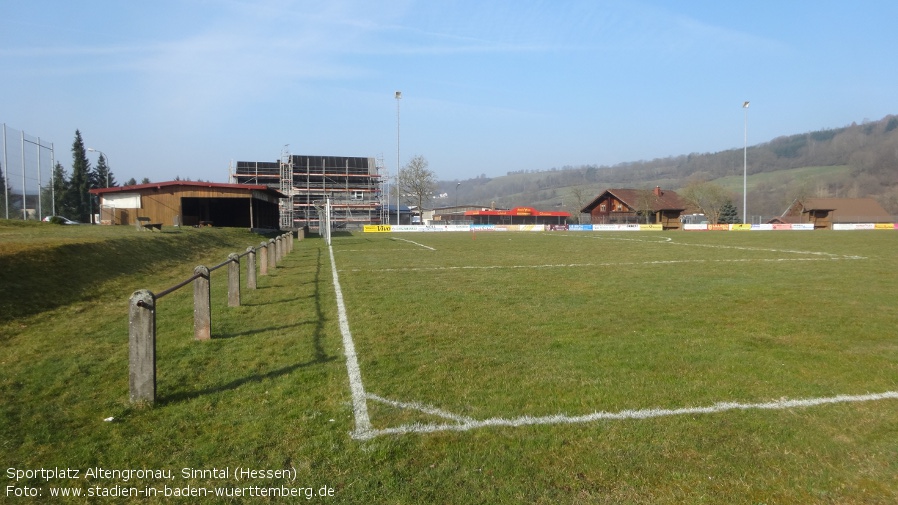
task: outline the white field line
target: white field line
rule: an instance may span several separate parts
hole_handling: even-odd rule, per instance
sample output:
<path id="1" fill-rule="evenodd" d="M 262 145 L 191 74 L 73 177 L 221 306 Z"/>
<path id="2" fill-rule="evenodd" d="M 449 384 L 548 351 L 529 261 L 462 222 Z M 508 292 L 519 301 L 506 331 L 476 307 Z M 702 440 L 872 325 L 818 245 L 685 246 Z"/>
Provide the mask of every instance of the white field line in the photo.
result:
<path id="1" fill-rule="evenodd" d="M 706 264 L 717 263 L 748 263 L 757 262 L 766 263 L 808 261 L 831 261 L 847 259 L 867 259 L 859 257 L 841 257 L 792 258 L 742 259 L 707 260 L 703 259 L 687 260 L 658 260 L 639 262 L 617 262 L 546 264 L 536 265 L 475 265 L 453 266 L 417 267 L 403 268 L 368 269 L 358 268 L 345 270 L 351 272 L 402 272 L 456 270 L 482 270 L 505 269 L 538 269 L 561 268 L 631 266 L 646 265 L 689 264 L 702 263 Z"/>
<path id="2" fill-rule="evenodd" d="M 367 398 L 401 409 L 416 410 L 420 412 L 454 421 L 464 424 L 477 422 L 474 418 L 458 415 L 430 406 L 415 402 L 403 402 L 387 399 L 371 393 L 367 393 Z"/>
<path id="3" fill-rule="evenodd" d="M 834 258 L 845 259 L 868 259 L 864 257 L 853 255 L 842 255 L 831 253 L 815 251 L 811 251 L 772 249 L 753 247 L 687 243 L 674 241 L 672 237 L 661 237 L 661 240 L 648 240 L 632 238 L 610 237 L 573 234 L 557 234 L 556 236 L 599 239 L 606 240 L 613 240 L 632 241 L 650 243 L 665 243 L 682 246 L 691 247 L 699 247 L 717 249 L 729 249 L 751 251 L 776 252 L 777 253 L 798 254 L 817 255 Z"/>
<path id="4" fill-rule="evenodd" d="M 332 273 L 338 311 L 339 325 L 341 332 L 352 399 L 353 409 L 356 427 L 351 437 L 356 438 L 370 438 L 369 434 L 372 428 L 367 409 L 366 396 L 353 340 L 351 334 L 334 256 L 333 248 L 329 245 L 329 251 L 332 269 Z"/>
<path id="5" fill-rule="evenodd" d="M 391 237 L 391 240 L 397 241 L 401 241 L 413 244 L 422 248 L 428 249 L 429 250 L 433 251 L 437 250 L 432 247 L 428 246 L 415 242 L 411 240 L 393 237 Z"/>
<path id="6" fill-rule="evenodd" d="M 898 399 L 898 391 L 888 391 L 881 393 L 858 395 L 840 395 L 829 397 L 798 399 L 784 399 L 762 403 L 721 402 L 710 406 L 667 409 L 626 410 L 617 412 L 595 412 L 591 414 L 573 416 L 561 414 L 541 417 L 527 416 L 512 418 L 492 418 L 481 420 L 468 420 L 462 417 L 454 424 L 411 424 L 390 428 L 371 430 L 365 434 L 365 439 L 386 435 L 397 435 L 417 433 L 430 433 L 446 431 L 456 431 L 460 432 L 489 427 L 519 427 L 539 425 L 577 424 L 601 421 L 628 420 L 641 420 L 661 417 L 687 415 L 710 414 L 736 410 L 781 410 L 795 408 L 805 408 L 830 404 L 875 401 L 889 399 Z M 373 395 L 368 395 L 372 398 L 380 398 Z"/>

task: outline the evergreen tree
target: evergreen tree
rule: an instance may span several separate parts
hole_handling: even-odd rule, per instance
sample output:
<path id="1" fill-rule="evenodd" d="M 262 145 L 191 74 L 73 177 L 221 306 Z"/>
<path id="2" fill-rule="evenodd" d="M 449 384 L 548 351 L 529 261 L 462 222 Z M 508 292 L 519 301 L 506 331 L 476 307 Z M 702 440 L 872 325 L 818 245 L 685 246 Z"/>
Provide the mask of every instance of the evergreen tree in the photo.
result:
<path id="1" fill-rule="evenodd" d="M 76 130 L 75 139 L 72 146 L 73 164 L 73 169 L 67 193 L 66 206 L 72 208 L 72 214 L 71 218 L 85 223 L 89 222 L 92 209 L 90 192 L 91 184 L 95 177 L 92 173 L 80 131 Z"/>
<path id="2" fill-rule="evenodd" d="M 114 179 L 113 173 L 109 170 L 105 156 L 101 153 L 99 157 L 97 165 L 94 172 L 95 176 L 92 187 L 96 188 L 113 187 L 118 185 Z"/>
<path id="3" fill-rule="evenodd" d="M 68 175 L 61 164 L 57 162 L 53 170 L 52 177 L 52 198 L 53 200 L 51 209 L 57 215 L 69 217 L 74 215 L 74 209 L 67 206 L 68 200 L 67 196 L 69 189 Z"/>
<path id="4" fill-rule="evenodd" d="M 137 183 L 136 179 L 132 177 L 133 178 L 128 179 L 125 183 L 126 186 L 136 185 Z"/>
<path id="5" fill-rule="evenodd" d="M 151 183 L 150 179 L 146 177 L 145 177 L 141 180 L 141 184 L 147 184 Z"/>
<path id="6" fill-rule="evenodd" d="M 729 199 L 722 207 L 720 212 L 719 223 L 724 224 L 735 224 L 740 222 L 737 209 Z"/>

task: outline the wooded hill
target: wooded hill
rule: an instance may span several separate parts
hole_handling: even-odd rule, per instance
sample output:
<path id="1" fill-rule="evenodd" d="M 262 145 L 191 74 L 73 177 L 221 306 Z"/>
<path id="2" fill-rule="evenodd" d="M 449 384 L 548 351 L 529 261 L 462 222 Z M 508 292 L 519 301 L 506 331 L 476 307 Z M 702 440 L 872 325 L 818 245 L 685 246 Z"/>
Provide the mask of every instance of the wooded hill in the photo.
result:
<path id="1" fill-rule="evenodd" d="M 748 215 L 770 217 L 779 215 L 798 197 L 874 197 L 891 214 L 898 216 L 898 116 L 889 115 L 880 120 L 831 129 L 780 137 L 765 143 L 748 147 Z M 457 195 L 459 205 L 495 205 L 499 207 L 531 206 L 547 210 L 566 210 L 574 215 L 598 194 L 608 188 L 650 189 L 659 186 L 666 189 L 680 190 L 692 181 L 712 181 L 732 192 L 732 200 L 741 213 L 743 180 L 743 148 L 712 153 L 695 153 L 646 161 L 627 162 L 611 166 L 586 165 L 529 172 L 510 172 L 505 176 L 439 182 L 439 192 L 449 196 L 434 201 L 434 207 L 455 205 Z"/>

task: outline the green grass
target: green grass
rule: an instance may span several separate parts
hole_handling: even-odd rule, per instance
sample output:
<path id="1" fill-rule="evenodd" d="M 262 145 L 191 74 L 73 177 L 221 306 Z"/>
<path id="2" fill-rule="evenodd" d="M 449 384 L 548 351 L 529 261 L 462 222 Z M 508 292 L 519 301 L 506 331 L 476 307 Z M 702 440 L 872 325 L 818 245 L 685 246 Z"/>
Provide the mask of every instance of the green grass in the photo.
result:
<path id="1" fill-rule="evenodd" d="M 838 165 L 836 166 L 814 166 L 758 173 L 748 176 L 746 182 L 749 190 L 754 190 L 761 185 L 769 185 L 777 187 L 795 183 L 812 187 L 814 183 L 848 177 L 852 171 L 852 167 L 847 165 Z M 720 177 L 713 182 L 736 194 L 740 193 L 743 188 L 743 175 Z"/>
<path id="2" fill-rule="evenodd" d="M 258 485 L 330 486 L 338 503 L 893 503 L 898 495 L 898 400 L 887 400 L 779 410 L 747 410 L 653 418 L 383 435 L 362 442 L 349 437 L 355 426 L 327 248 L 317 237 L 296 243 L 296 250 L 252 292 L 244 290 L 242 307 L 226 308 L 223 269 L 213 273 L 213 341 L 193 342 L 190 288 L 178 291 L 158 302 L 158 402 L 149 409 L 128 405 L 127 297 L 139 287 L 159 291 L 190 275 L 195 264 L 216 264 L 262 239 L 242 230 L 184 230 L 169 234 L 138 233 L 126 228 L 16 226 L 0 223 L 0 307 L 34 306 L 0 314 L 0 458 L 3 468 L 145 468 L 174 470 L 173 486 L 247 485 L 247 481 L 180 478 L 180 468 L 297 468 L 297 481 L 257 480 Z M 704 406 L 730 401 L 748 403 L 895 391 L 898 368 L 895 233 L 879 232 L 597 233 L 361 234 L 334 236 L 333 247 L 365 389 L 386 399 L 425 405 L 477 420 Z M 433 414 L 368 400 L 371 421 L 376 430 L 452 422 Z M 23 295 L 23 286 L 46 294 L 61 277 L 75 279 L 64 297 Z M 117 482 L 81 479 L 55 483 L 85 488 Z M 75 257 L 59 252 L 74 243 L 85 249 Z M 49 489 L 49 484 L 38 478 L 18 483 Z M 65 256 L 69 264 L 66 276 L 53 272 Z M 262 497 L 233 502 L 280 501 Z M 167 484 L 148 479 L 136 486 Z M 37 249 L 46 261 L 28 258 Z"/>

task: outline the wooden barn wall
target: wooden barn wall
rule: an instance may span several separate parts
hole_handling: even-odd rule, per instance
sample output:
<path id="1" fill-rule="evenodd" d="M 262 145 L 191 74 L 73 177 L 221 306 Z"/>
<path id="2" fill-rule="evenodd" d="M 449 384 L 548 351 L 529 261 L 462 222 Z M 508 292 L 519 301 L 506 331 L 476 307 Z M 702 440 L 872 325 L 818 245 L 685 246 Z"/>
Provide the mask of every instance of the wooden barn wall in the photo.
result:
<path id="1" fill-rule="evenodd" d="M 150 190 L 142 193 L 141 204 L 141 209 L 135 209 L 136 215 L 131 217 L 132 222 L 136 221 L 135 217 L 148 217 L 152 222 L 170 226 L 175 224 L 184 222 L 181 205 L 181 198 L 251 198 L 246 190 L 223 188 L 192 188 L 184 190 L 172 188 L 164 188 L 156 190 Z"/>

